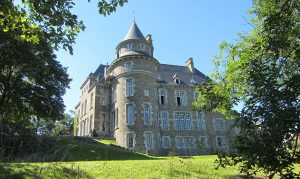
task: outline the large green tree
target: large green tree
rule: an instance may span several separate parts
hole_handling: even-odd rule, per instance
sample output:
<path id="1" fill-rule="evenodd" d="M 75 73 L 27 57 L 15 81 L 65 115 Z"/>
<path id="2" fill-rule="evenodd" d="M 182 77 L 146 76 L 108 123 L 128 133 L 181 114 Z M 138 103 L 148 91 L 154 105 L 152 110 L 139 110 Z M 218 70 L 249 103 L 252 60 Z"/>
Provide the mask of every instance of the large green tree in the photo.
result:
<path id="1" fill-rule="evenodd" d="M 200 93 L 199 102 L 196 106 L 205 110 L 215 110 L 222 113 L 229 118 L 238 119 L 241 132 L 234 142 L 234 152 L 228 155 L 221 155 L 219 158 L 219 166 L 234 165 L 240 164 L 240 171 L 248 175 L 256 174 L 257 171 L 262 171 L 269 174 L 270 178 L 277 174 L 284 178 L 290 178 L 299 177 L 299 175 L 293 171 L 293 164 L 299 160 L 300 151 L 298 146 L 300 127 L 300 37 L 300 0 L 253 0 L 253 9 L 249 12 L 254 16 L 250 23 L 254 27 L 250 34 L 240 34 L 239 41 L 235 44 L 230 44 L 225 42 L 221 44 L 221 54 L 215 58 L 215 62 L 217 69 L 212 80 L 199 86 Z M 231 109 L 241 102 L 245 105 L 240 113 Z"/>

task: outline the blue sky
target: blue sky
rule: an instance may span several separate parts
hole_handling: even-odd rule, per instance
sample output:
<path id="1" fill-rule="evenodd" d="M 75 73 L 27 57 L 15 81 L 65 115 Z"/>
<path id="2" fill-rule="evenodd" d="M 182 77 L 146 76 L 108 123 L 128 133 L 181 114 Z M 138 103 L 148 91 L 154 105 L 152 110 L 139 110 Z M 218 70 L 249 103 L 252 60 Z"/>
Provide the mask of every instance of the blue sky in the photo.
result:
<path id="1" fill-rule="evenodd" d="M 184 1 L 174 0 L 131 0 L 122 7 L 119 7 L 116 12 L 106 17 L 98 14 L 97 1 L 92 0 L 89 4 L 87 0 L 75 0 L 76 5 L 73 12 L 86 24 L 86 30 L 80 33 L 76 40 L 74 47 L 74 56 L 62 50 L 57 53 L 57 59 L 66 67 L 68 67 L 68 72 L 72 81 L 64 97 L 66 107 L 66 111 L 73 110 L 79 100 L 80 94 L 80 86 L 86 78 L 89 73 L 94 71 L 101 64 L 110 64 L 115 58 L 115 47 L 122 41 L 133 22 L 134 15 L 137 24 L 144 35 L 151 34 L 153 38 L 154 48 L 154 56 L 160 63 L 164 64 L 185 65 L 185 61 L 190 57 L 194 58 L 194 63 L 195 67 L 206 75 L 210 75 L 213 70 L 212 56 L 219 53 L 219 45 L 222 41 L 226 41 L 234 43 L 237 38 L 237 32 L 249 32 L 251 28 L 247 21 L 251 18 L 246 12 L 251 8 L 251 0 L 188 0 Z"/>

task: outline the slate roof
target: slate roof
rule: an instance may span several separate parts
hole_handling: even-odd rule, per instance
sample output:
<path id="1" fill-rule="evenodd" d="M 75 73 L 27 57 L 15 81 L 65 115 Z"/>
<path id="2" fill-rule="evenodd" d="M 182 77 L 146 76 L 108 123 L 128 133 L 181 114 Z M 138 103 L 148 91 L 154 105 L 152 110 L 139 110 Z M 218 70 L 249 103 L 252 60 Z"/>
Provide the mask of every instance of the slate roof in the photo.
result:
<path id="1" fill-rule="evenodd" d="M 127 34 L 124 39 L 124 40 L 135 39 L 145 39 L 144 35 L 142 33 L 138 27 L 135 22 L 134 22 L 130 28 Z"/>
<path id="2" fill-rule="evenodd" d="M 194 73 L 191 72 L 188 67 L 184 66 L 171 65 L 165 64 L 160 64 L 159 74 L 162 79 L 161 83 L 166 83 L 173 84 L 175 83 L 173 79 L 173 78 L 176 73 L 179 78 L 181 84 L 191 85 L 195 85 L 191 82 L 193 82 L 193 80 L 198 84 L 205 81 L 206 80 L 206 76 L 198 70 L 196 68 Z"/>
<path id="3" fill-rule="evenodd" d="M 91 73 L 90 76 L 99 77 L 104 77 L 104 70 L 106 66 L 107 65 L 103 65 L 101 63 L 94 73 Z"/>

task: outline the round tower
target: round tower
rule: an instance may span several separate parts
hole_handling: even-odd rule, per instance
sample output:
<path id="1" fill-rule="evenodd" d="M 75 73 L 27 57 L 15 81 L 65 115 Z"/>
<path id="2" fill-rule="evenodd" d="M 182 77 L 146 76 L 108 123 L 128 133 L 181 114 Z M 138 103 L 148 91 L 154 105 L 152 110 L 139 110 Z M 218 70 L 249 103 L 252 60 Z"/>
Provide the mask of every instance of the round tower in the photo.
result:
<path id="1" fill-rule="evenodd" d="M 107 69 L 106 72 L 106 78 L 110 81 L 112 90 L 112 101 L 111 110 L 114 136 L 118 144 L 129 149 L 145 153 L 156 154 L 159 144 L 157 113 L 158 113 L 157 91 L 157 87 L 156 83 L 158 76 L 159 63 L 153 56 L 153 47 L 151 35 L 147 35 L 146 39 L 134 21 L 123 41 L 118 44 L 116 48 L 117 57 Z"/>

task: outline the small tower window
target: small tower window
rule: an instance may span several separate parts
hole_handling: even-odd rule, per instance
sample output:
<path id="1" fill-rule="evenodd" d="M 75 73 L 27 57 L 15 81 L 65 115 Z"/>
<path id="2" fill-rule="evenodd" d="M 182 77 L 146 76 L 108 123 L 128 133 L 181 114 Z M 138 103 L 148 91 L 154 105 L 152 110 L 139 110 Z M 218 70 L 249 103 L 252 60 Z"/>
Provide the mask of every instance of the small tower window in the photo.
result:
<path id="1" fill-rule="evenodd" d="M 133 66 L 133 62 L 126 62 L 124 65 L 125 69 L 128 70 L 132 70 Z"/>
<path id="2" fill-rule="evenodd" d="M 176 78 L 175 81 L 176 84 L 180 84 L 180 79 Z"/>
<path id="3" fill-rule="evenodd" d="M 132 50 L 133 46 L 133 44 L 129 43 L 128 45 L 127 43 L 127 48 L 128 50 Z"/>
<path id="4" fill-rule="evenodd" d="M 140 50 L 145 51 L 145 44 L 140 44 Z"/>

